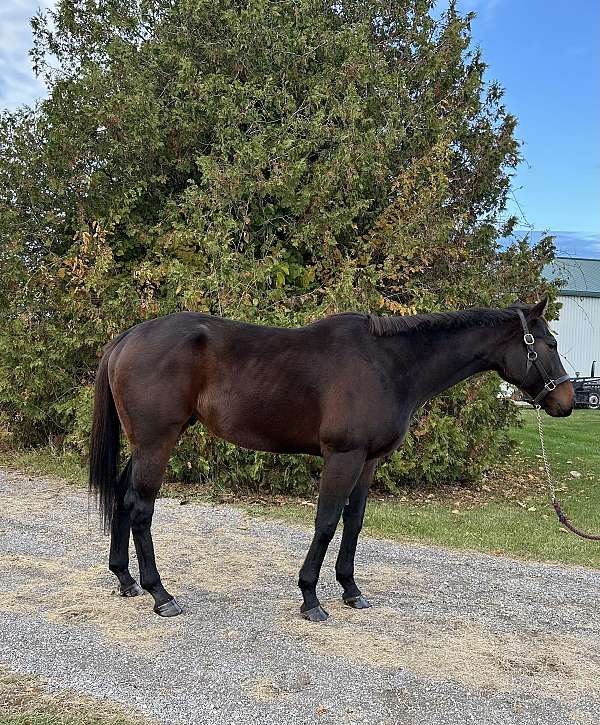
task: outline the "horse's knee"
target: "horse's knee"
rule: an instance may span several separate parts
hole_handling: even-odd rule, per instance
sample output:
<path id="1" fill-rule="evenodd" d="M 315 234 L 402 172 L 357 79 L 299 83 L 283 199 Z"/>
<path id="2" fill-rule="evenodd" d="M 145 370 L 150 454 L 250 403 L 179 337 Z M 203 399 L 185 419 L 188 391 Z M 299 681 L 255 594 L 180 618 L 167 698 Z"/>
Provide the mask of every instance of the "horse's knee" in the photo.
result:
<path id="1" fill-rule="evenodd" d="M 335 521 L 318 521 L 315 526 L 315 532 L 314 539 L 320 544 L 328 546 L 335 534 L 337 526 L 337 520 Z"/>

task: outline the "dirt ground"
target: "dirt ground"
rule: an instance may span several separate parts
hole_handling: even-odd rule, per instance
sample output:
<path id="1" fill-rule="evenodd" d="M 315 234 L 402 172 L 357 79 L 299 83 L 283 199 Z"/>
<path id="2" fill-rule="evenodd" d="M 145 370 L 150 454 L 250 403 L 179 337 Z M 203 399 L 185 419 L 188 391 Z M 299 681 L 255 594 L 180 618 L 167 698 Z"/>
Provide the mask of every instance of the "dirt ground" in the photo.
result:
<path id="1" fill-rule="evenodd" d="M 105 564 L 108 545 L 86 494 L 56 479 L 41 479 L 0 469 L 0 663 L 17 673 L 41 674 L 53 689 L 68 689 L 129 706 L 165 723 L 321 723 L 450 724 L 468 722 L 504 725 L 515 723 L 596 723 L 600 699 L 600 571 L 523 563 L 501 558 L 365 539 L 358 544 L 357 578 L 374 607 L 357 612 L 342 606 L 333 572 L 338 540 L 333 541 L 322 573 L 321 599 L 332 616 L 325 624 L 311 624 L 298 617 L 300 599 L 295 582 L 311 533 L 280 522 L 255 520 L 231 506 L 185 505 L 171 499 L 158 502 L 154 530 L 157 558 L 164 582 L 186 608 L 183 616 L 167 621 L 153 615 L 150 596 L 126 600 L 115 595 L 115 583 Z"/>

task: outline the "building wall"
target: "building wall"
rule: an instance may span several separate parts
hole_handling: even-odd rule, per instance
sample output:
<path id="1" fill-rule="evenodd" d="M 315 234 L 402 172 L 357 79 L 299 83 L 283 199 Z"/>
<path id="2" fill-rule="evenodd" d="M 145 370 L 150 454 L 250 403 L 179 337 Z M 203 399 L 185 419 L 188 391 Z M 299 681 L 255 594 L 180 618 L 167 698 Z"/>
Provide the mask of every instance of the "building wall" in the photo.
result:
<path id="1" fill-rule="evenodd" d="M 592 360 L 596 360 L 596 375 L 600 376 L 600 297 L 559 296 L 559 300 L 562 304 L 559 320 L 549 323 L 551 329 L 557 333 L 558 346 L 566 372 L 573 376 L 577 373 L 583 376 L 590 376 Z"/>

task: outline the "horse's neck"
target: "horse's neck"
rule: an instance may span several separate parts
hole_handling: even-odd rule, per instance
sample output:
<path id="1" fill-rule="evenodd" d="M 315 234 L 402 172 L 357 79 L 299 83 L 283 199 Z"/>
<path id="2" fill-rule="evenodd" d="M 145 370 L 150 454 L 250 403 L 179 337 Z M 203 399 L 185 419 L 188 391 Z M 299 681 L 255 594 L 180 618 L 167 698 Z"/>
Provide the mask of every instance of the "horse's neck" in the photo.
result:
<path id="1" fill-rule="evenodd" d="M 426 331 L 412 339 L 416 348 L 415 368 L 412 374 L 412 388 L 416 401 L 420 404 L 473 375 L 496 367 L 494 361 L 501 336 L 499 328 L 478 327 L 440 331 Z"/>

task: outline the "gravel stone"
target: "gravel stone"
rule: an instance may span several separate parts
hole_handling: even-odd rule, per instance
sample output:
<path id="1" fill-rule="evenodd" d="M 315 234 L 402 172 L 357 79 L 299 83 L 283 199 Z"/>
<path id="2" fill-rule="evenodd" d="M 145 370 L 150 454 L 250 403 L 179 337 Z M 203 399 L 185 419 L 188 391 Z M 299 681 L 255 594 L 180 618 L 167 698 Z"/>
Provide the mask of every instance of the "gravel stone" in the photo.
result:
<path id="1" fill-rule="evenodd" d="M 164 723 L 251 725 L 285 724 L 452 725 L 471 722 L 492 725 L 596 724 L 600 700 L 599 571 L 576 567 L 524 563 L 504 558 L 361 538 L 356 559 L 357 580 L 374 606 L 358 612 L 342 605 L 333 569 L 340 535 L 332 543 L 322 571 L 319 597 L 332 618 L 317 625 L 300 619 L 296 576 L 310 541 L 310 531 L 283 523 L 253 519 L 239 509 L 226 506 L 182 505 L 174 499 L 158 500 L 153 530 L 158 564 L 165 584 L 185 608 L 182 616 L 164 620 L 153 614 L 149 595 L 129 600 L 114 595 L 116 581 L 106 569 L 108 540 L 101 532 L 86 493 L 55 479 L 28 476 L 0 469 L 0 661 L 14 671 L 45 676 L 52 690 L 70 689 L 122 703 Z"/>

